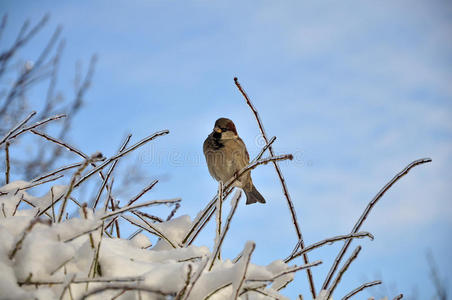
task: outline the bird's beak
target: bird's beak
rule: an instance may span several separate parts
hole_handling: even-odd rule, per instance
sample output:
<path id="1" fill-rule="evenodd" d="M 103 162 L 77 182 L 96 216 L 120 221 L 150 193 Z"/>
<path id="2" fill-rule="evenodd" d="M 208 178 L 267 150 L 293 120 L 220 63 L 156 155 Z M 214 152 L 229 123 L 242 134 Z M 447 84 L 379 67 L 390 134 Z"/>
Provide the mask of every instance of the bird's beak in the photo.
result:
<path id="1" fill-rule="evenodd" d="M 222 131 L 220 128 L 216 127 L 214 127 L 214 131 L 218 133 L 221 133 Z"/>

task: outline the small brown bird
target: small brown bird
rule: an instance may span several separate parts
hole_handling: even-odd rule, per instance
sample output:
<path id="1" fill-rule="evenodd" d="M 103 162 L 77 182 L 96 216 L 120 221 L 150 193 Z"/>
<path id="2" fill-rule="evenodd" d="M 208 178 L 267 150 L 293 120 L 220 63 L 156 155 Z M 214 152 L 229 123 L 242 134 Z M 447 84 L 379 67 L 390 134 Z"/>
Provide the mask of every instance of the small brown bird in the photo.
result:
<path id="1" fill-rule="evenodd" d="M 230 119 L 224 118 L 219 118 L 215 123 L 212 133 L 208 135 L 203 145 L 203 149 L 209 171 L 212 177 L 219 181 L 225 183 L 230 179 L 238 172 L 249 164 L 249 155 L 242 139 L 238 136 L 236 128 L 234 124 Z M 266 203 L 265 199 L 257 190 L 252 181 L 250 171 L 243 175 L 235 182 L 235 186 L 243 189 L 247 198 L 246 205 L 258 202 L 262 203 Z"/>

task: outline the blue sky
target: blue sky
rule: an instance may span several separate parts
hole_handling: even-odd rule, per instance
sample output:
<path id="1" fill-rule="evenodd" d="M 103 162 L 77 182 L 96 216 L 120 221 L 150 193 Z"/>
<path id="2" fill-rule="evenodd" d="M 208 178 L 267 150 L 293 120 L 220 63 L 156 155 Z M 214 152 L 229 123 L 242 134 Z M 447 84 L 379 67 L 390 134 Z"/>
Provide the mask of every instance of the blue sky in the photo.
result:
<path id="1" fill-rule="evenodd" d="M 10 41 L 26 17 L 36 22 L 48 11 L 51 15 L 50 25 L 22 53 L 22 57 L 33 57 L 56 25 L 62 24 L 66 43 L 58 88 L 70 95 L 76 60 L 81 60 L 85 69 L 91 54 L 97 53 L 99 58 L 94 79 L 83 110 L 74 120 L 76 125 L 69 140 L 88 153 L 100 150 L 106 155 L 114 154 L 126 133 L 133 132 L 135 141 L 157 130 L 169 129 L 171 133 L 145 148 L 135 156 L 148 177 L 163 179 L 150 196 L 157 198 L 179 196 L 184 200 L 179 214 L 194 215 L 215 194 L 216 182 L 209 176 L 202 154 L 202 142 L 219 116 L 233 119 L 252 156 L 259 152 L 260 140 L 255 120 L 233 83 L 233 77 L 237 76 L 259 110 L 268 134 L 278 138 L 274 146 L 277 153 L 295 153 L 296 160 L 282 165 L 307 244 L 335 235 L 348 233 L 368 202 L 389 179 L 411 161 L 423 157 L 431 157 L 433 162 L 415 169 L 392 188 L 377 205 L 362 229 L 373 233 L 376 240 L 353 242 L 363 245 L 363 251 L 343 279 L 335 298 L 339 298 L 365 280 L 384 279 L 388 288 L 387 295 L 390 299 L 400 292 L 410 294 L 416 285 L 420 299 L 427 299 L 432 293 L 425 253 L 428 248 L 433 251 L 443 277 L 452 280 L 449 238 L 452 227 L 451 180 L 452 144 L 452 7 L 449 1 L 284 1 L 115 1 L 2 1 L 0 11 L 9 13 L 8 30 L 2 41 Z M 253 176 L 255 184 L 267 200 L 267 205 L 240 206 L 223 252 L 233 258 L 242 248 L 246 240 L 255 240 L 257 244 L 253 262 L 263 264 L 285 256 L 291 251 L 296 239 L 284 198 L 271 165 L 254 170 Z M 318 289 L 339 248 L 339 243 L 314 252 L 309 259 L 324 259 L 324 265 L 313 270 Z M 305 274 L 300 273 L 285 294 L 292 297 L 300 293 L 309 298 Z M 212 226 L 196 241 L 200 245 L 212 245 Z"/>

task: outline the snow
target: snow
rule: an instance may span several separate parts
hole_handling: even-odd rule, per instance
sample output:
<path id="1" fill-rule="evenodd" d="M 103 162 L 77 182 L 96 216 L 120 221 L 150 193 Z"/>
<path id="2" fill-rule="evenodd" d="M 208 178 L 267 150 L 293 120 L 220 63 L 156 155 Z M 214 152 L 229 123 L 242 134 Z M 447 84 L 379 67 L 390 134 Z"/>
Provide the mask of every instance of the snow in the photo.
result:
<path id="1" fill-rule="evenodd" d="M 186 286 L 188 269 L 192 270 L 189 284 L 186 289 L 191 291 L 182 296 L 189 300 L 203 299 L 210 295 L 210 299 L 232 299 L 234 294 L 239 294 L 238 299 L 287 299 L 276 291 L 294 276 L 289 274 L 280 277 L 273 282 L 269 281 L 276 275 L 291 268 L 280 260 L 272 262 L 265 267 L 249 263 L 255 246 L 254 242 L 247 242 L 241 258 L 235 264 L 229 259 L 218 259 L 210 272 L 206 266 L 212 254 L 208 247 L 192 245 L 187 247 L 180 246 L 185 233 L 192 223 L 190 216 L 180 216 L 169 221 L 150 224 L 175 245 L 174 247 L 161 237 L 153 247 L 147 232 L 138 233 L 130 240 L 109 237 L 101 232 L 106 213 L 92 213 L 92 209 L 86 209 L 87 216 L 80 210 L 79 215 L 58 223 L 48 221 L 52 214 L 48 209 L 49 216 L 43 215 L 37 220 L 35 216 L 38 210 L 48 207 L 52 200 L 52 193 L 50 189 L 43 197 L 35 197 L 29 194 L 26 189 L 18 190 L 32 184 L 24 181 L 16 181 L 0 188 L 0 241 L 0 299 L 72 299 L 80 299 L 87 293 L 101 287 L 116 287 L 120 290 L 107 290 L 89 297 L 89 299 L 110 299 L 123 291 L 117 285 L 150 289 L 169 295 L 167 299 L 171 299 Z M 67 192 L 67 186 L 53 186 L 53 200 Z M 124 211 L 123 215 L 146 228 L 151 229 L 143 221 L 137 218 L 130 211 Z M 140 299 L 166 299 L 159 294 L 142 291 Z M 130 290 L 120 295 L 117 299 L 136 299 L 137 291 Z M 263 293 L 249 292 L 240 296 L 247 288 L 255 288 L 266 283 L 266 287 L 260 289 Z M 93 279 L 93 266 L 98 251 L 98 272 Z M 35 206 L 25 205 L 18 206 L 19 201 L 25 200 Z M 105 281 L 85 283 L 92 280 Z"/>

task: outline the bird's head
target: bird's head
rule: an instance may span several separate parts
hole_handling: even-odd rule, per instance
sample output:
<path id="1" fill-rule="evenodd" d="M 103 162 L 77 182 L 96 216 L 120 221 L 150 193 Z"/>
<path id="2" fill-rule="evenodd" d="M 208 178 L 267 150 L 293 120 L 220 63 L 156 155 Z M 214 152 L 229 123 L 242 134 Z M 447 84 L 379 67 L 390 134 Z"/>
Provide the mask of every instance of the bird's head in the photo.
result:
<path id="1" fill-rule="evenodd" d="M 234 124 L 230 119 L 224 118 L 219 118 L 215 123 L 215 125 L 213 131 L 213 137 L 216 139 L 230 139 L 235 138 L 238 136 L 236 128 Z"/>

